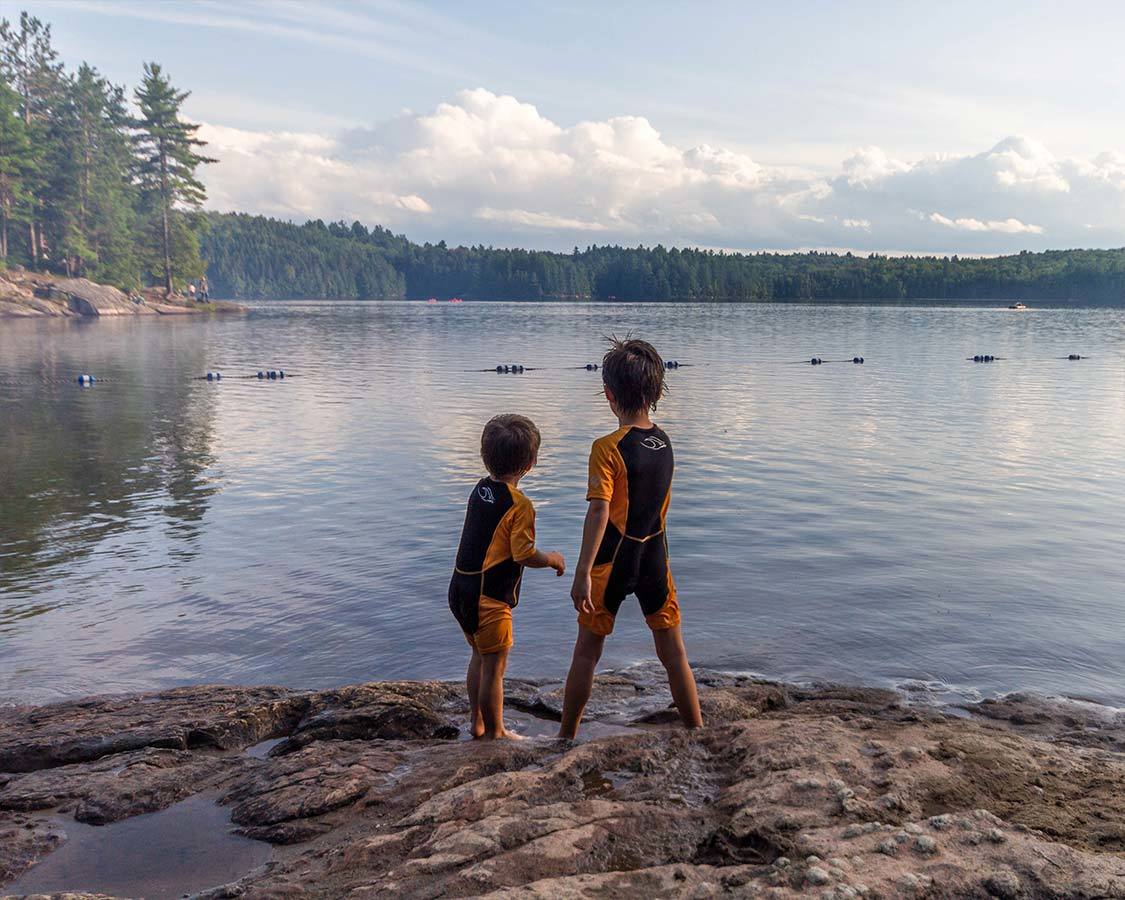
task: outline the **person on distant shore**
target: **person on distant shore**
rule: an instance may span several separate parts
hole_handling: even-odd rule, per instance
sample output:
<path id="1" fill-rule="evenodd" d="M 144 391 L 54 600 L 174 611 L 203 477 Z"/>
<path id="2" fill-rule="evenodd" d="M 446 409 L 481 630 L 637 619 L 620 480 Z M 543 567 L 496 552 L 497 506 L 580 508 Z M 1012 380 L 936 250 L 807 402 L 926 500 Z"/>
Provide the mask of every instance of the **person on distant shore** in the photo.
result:
<path id="1" fill-rule="evenodd" d="M 209 286 L 207 276 L 203 275 L 200 280 L 200 294 L 201 300 L 205 302 L 209 300 Z"/>
<path id="2" fill-rule="evenodd" d="M 196 285 L 194 281 L 190 281 L 188 290 L 189 298 L 193 303 L 196 299 Z"/>
<path id="3" fill-rule="evenodd" d="M 686 728 L 701 728 L 702 720 L 695 681 L 682 639 L 680 610 L 669 564 L 665 523 L 674 468 L 673 450 L 668 435 L 648 418 L 665 392 L 665 364 L 654 346 L 642 340 L 614 338 L 602 364 L 604 394 L 620 427 L 594 442 L 589 462 L 588 507 L 571 595 L 578 617 L 578 634 L 566 683 L 559 737 L 574 740 L 589 696 L 606 637 L 612 632 L 618 611 L 626 596 L 634 593 L 653 635 L 657 654 L 666 670 L 672 698 Z"/>
<path id="4" fill-rule="evenodd" d="M 448 597 L 451 610 L 472 649 L 466 680 L 470 710 L 470 727 L 473 738 L 498 739 L 519 739 L 518 735 L 505 730 L 503 719 L 504 692 L 503 681 L 509 651 L 513 644 L 512 610 L 518 604 L 523 568 L 553 568 L 559 577 L 565 573 L 565 560 L 559 552 L 544 553 L 535 546 L 535 511 L 530 501 L 518 489 L 518 482 L 535 466 L 541 438 L 537 427 L 525 416 L 510 414 L 493 417 L 485 426 L 481 441 L 481 456 L 489 475 L 477 483 L 470 496 Z"/>

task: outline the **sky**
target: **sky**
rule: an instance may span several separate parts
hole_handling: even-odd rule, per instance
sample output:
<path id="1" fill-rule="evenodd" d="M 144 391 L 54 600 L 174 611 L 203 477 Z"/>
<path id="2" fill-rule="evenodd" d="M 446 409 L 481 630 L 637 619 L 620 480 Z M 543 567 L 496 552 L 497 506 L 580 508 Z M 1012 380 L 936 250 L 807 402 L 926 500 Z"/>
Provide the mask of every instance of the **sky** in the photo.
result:
<path id="1" fill-rule="evenodd" d="M 1028 249 L 1125 246 L 1125 53 L 1125 3 L 1033 0 L 856 2 L 547 3 L 539 0 L 411 3 L 404 0 L 193 0 L 3 0 L 4 16 L 25 9 L 53 25 L 55 44 L 69 66 L 88 61 L 117 83 L 136 86 L 144 61 L 160 61 L 177 86 L 193 92 L 184 107 L 219 162 L 202 170 L 211 209 L 253 212 L 299 221 L 312 217 L 381 224 L 416 240 L 558 249 L 607 243 L 712 247 L 737 250 L 848 249 L 863 252 L 996 254 Z"/>

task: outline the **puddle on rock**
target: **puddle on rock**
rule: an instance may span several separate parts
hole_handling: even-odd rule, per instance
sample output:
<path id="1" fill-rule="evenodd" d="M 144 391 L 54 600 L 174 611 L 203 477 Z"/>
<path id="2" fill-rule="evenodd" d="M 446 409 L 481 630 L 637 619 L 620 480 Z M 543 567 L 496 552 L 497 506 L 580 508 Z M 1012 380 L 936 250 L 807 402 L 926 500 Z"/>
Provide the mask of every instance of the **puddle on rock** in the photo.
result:
<path id="1" fill-rule="evenodd" d="M 268 757 L 269 751 L 275 746 L 283 742 L 286 738 L 275 738 L 262 741 L 245 749 L 242 753 L 243 756 L 260 759 L 264 759 Z"/>
<path id="2" fill-rule="evenodd" d="M 271 846 L 232 833 L 228 809 L 217 805 L 215 793 L 195 795 L 160 812 L 146 814 L 99 827 L 68 820 L 63 825 L 68 840 L 3 890 L 5 894 L 38 894 L 68 891 L 97 893 L 154 900 L 177 897 L 236 880 L 271 858 Z"/>

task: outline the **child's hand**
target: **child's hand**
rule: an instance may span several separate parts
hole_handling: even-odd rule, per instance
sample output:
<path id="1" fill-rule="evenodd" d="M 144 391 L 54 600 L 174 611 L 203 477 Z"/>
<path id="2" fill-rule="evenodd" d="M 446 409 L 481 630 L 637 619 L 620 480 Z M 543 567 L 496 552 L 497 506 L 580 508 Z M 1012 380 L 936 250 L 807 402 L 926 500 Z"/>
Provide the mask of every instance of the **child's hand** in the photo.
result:
<path id="1" fill-rule="evenodd" d="M 591 576 L 589 572 L 584 573 L 578 572 L 575 576 L 571 591 L 571 596 L 574 607 L 580 614 L 594 614 L 594 607 L 591 595 L 592 593 Z"/>
<path id="2" fill-rule="evenodd" d="M 556 576 L 562 576 L 565 572 L 566 567 L 565 560 L 562 554 L 558 552 L 549 552 L 547 555 L 547 565 L 556 571 Z"/>

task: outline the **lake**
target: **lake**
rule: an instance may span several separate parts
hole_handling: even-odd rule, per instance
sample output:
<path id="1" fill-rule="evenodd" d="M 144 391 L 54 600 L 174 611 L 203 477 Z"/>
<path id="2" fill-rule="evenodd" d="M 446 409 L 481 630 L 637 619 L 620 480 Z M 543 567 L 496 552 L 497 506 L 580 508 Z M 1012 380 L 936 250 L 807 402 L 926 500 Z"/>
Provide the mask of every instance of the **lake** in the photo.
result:
<path id="1" fill-rule="evenodd" d="M 655 419 L 670 434 L 678 457 L 668 533 L 689 651 L 695 663 L 798 681 L 828 679 L 898 686 L 924 700 L 951 701 L 1019 689 L 1125 704 L 1125 310 L 856 305 L 271 303 L 243 317 L 0 322 L 0 699 L 34 701 L 203 681 L 270 682 L 313 688 L 360 680 L 463 677 L 467 649 L 445 601 L 468 491 L 482 472 L 478 454 L 481 425 L 494 413 L 516 411 L 533 417 L 544 435 L 540 463 L 521 485 L 537 506 L 540 544 L 577 560 L 589 443 L 615 427 L 587 362 L 600 361 L 606 333 L 633 331 L 682 364 Z M 530 570 L 515 619 L 514 677 L 556 676 L 565 671 L 575 628 L 567 578 Z M 629 600 L 607 645 L 606 667 L 651 657 L 651 641 L 635 601 Z M 270 367 L 287 371 L 284 382 L 242 377 Z M 481 371 L 505 362 L 528 367 L 520 376 Z M 89 389 L 73 383 L 85 371 L 99 378 Z M 976 353 L 1002 357 L 991 364 L 966 361 Z M 224 373 L 220 382 L 195 379 L 209 369 Z"/>

